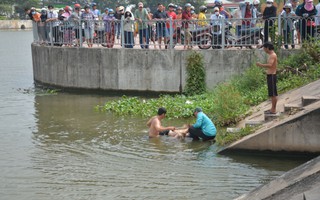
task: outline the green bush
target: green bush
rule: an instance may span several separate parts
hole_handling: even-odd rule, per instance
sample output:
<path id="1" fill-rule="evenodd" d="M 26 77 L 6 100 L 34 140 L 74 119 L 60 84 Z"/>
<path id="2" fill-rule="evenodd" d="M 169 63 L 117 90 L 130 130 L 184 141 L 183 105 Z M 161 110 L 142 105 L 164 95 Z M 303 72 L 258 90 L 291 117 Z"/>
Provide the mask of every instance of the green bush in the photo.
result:
<path id="1" fill-rule="evenodd" d="M 199 52 L 193 51 L 187 58 L 187 63 L 186 70 L 187 76 L 186 81 L 186 85 L 184 93 L 187 95 L 192 95 L 201 94 L 205 92 L 206 90 L 206 77 L 203 57 Z"/>

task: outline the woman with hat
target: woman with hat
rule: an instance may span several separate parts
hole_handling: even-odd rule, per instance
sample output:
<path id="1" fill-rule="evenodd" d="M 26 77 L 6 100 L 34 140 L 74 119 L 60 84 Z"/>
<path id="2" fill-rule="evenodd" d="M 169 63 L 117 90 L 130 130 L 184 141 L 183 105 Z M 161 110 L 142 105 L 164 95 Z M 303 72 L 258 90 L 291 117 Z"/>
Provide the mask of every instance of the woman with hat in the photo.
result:
<path id="1" fill-rule="evenodd" d="M 194 139 L 192 140 L 198 140 L 201 138 L 203 141 L 210 140 L 214 139 L 216 135 L 216 127 L 207 115 L 203 113 L 202 109 L 198 107 L 198 108 L 195 109 L 193 114 L 196 118 L 196 123 L 192 124 L 194 125 L 189 125 L 189 130 L 188 128 L 189 136 L 190 137 Z"/>

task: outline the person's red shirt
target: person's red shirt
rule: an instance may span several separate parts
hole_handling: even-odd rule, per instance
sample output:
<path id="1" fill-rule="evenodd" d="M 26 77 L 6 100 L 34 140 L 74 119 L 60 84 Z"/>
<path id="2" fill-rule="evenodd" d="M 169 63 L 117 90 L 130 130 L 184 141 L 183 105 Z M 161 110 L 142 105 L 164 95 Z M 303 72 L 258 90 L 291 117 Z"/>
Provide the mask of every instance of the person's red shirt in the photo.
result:
<path id="1" fill-rule="evenodd" d="M 189 12 L 185 10 L 184 12 L 183 10 L 182 17 L 182 27 L 185 28 L 189 28 L 189 22 L 192 18 L 192 15 L 190 11 Z"/>
<path id="2" fill-rule="evenodd" d="M 169 10 L 167 13 L 167 15 L 172 19 L 173 29 L 175 28 L 175 21 L 177 18 L 176 13 L 173 11 L 170 12 Z M 166 25 L 169 30 L 170 27 L 170 22 L 167 22 L 167 25 Z"/>

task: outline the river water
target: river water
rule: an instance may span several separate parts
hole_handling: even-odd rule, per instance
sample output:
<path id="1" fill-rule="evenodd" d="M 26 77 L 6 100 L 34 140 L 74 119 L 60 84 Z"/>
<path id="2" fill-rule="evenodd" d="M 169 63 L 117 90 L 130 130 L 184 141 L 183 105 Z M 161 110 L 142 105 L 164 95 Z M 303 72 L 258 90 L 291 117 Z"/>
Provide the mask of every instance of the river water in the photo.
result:
<path id="1" fill-rule="evenodd" d="M 182 141 L 164 137 L 155 139 L 148 139 L 145 124 L 147 119 L 114 116 L 110 113 L 95 112 L 94 105 L 101 105 L 106 101 L 116 97 L 108 97 L 104 95 L 72 94 L 59 92 L 55 94 L 49 94 L 34 87 L 33 81 L 31 52 L 32 32 L 28 31 L 0 31 L 1 44 L 0 49 L 0 159 L 0 199 L 30 199 L 35 200 L 58 199 L 203 199 L 229 200 L 247 192 L 264 183 L 303 163 L 307 159 L 263 156 L 244 156 L 236 155 L 227 157 L 215 154 L 219 147 L 209 142 L 193 142 L 187 139 Z M 183 121 L 176 120 L 169 123 L 177 126 L 182 125 Z"/>

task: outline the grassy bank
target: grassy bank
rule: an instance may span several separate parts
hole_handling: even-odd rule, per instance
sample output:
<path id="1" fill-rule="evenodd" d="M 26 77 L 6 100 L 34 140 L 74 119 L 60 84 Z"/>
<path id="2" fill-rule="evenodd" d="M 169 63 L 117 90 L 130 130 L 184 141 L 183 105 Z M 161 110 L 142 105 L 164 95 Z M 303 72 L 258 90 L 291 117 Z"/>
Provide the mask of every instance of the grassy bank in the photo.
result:
<path id="1" fill-rule="evenodd" d="M 120 100 L 108 101 L 104 106 L 97 106 L 100 110 L 113 112 L 119 115 L 135 115 L 145 117 L 149 117 L 155 115 L 156 110 L 160 107 L 164 107 L 168 110 L 167 117 L 172 118 L 188 118 L 192 117 L 192 112 L 195 107 L 201 107 L 204 111 L 213 121 L 219 127 L 223 127 L 235 124 L 245 117 L 250 107 L 259 104 L 267 99 L 267 90 L 264 70 L 253 65 L 241 75 L 233 77 L 230 81 L 220 84 L 211 91 L 206 91 L 204 94 L 190 95 L 162 95 L 158 98 L 150 99 L 145 99 L 138 97 L 129 97 L 123 96 Z M 283 93 L 287 91 L 301 86 L 318 79 L 320 76 L 320 41 L 316 41 L 305 46 L 298 54 L 292 55 L 283 60 L 279 60 L 278 71 L 278 89 L 279 93 Z M 241 138 L 245 135 L 249 134 L 253 130 L 246 129 L 239 133 L 227 134 L 224 128 L 218 128 L 217 143 L 221 145 L 227 144 Z"/>

